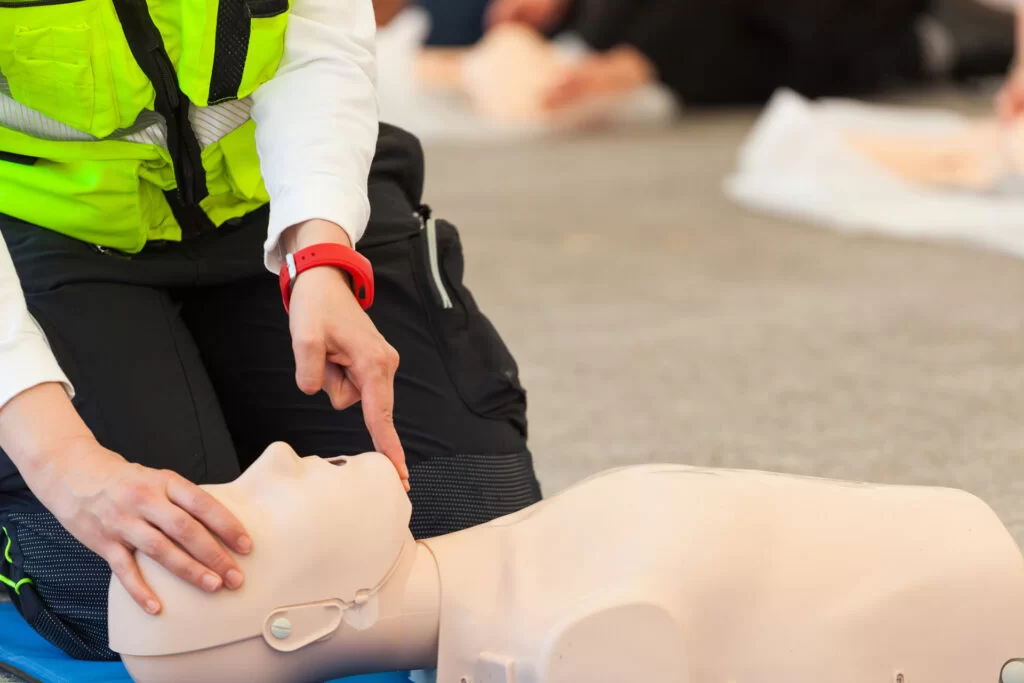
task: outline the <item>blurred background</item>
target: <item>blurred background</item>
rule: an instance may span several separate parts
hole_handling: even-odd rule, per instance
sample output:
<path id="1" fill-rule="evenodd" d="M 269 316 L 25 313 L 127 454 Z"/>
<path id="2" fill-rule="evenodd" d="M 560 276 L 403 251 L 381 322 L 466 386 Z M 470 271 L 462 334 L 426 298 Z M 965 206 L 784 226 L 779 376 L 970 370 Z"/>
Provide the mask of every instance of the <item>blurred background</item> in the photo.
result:
<path id="1" fill-rule="evenodd" d="M 466 253 L 466 281 L 517 357 L 530 400 L 531 443 L 546 495 L 608 467 L 653 461 L 768 470 L 856 480 L 953 486 L 981 495 L 1024 543 L 1024 194 L 1018 129 L 1004 95 L 1002 122 L 992 101 L 1011 68 L 1015 46 L 1013 5 L 957 0 L 427 0 L 418 4 L 379 0 L 381 116 L 422 136 L 427 152 L 427 203 L 460 229 Z"/>

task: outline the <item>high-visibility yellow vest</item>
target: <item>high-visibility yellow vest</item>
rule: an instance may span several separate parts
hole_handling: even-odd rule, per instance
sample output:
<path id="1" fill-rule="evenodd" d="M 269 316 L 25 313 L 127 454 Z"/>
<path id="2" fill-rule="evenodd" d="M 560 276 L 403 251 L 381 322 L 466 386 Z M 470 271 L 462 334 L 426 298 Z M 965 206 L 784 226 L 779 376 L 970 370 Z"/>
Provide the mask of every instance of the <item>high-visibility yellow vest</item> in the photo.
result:
<path id="1" fill-rule="evenodd" d="M 91 243 L 135 254 L 150 240 L 178 240 L 213 228 L 248 213 L 270 201 L 260 173 L 248 96 L 275 74 L 283 54 L 289 0 L 0 0 L 0 212 Z"/>

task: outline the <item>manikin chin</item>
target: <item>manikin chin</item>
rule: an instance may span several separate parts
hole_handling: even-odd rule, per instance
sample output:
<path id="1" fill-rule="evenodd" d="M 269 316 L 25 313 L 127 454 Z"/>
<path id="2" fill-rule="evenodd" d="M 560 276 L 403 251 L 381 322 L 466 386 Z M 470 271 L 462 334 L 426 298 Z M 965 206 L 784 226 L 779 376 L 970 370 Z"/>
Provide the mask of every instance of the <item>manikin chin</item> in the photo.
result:
<path id="1" fill-rule="evenodd" d="M 751 472 L 702 470 L 678 466 L 644 466 L 611 471 L 515 515 L 461 533 L 417 543 L 409 533 L 410 503 L 390 462 L 379 454 L 334 459 L 300 458 L 287 446 L 276 444 L 236 482 L 208 489 L 240 518 L 253 537 L 255 551 L 239 560 L 247 576 L 243 589 L 206 594 L 179 580 L 145 557 L 138 557 L 145 577 L 165 603 L 161 616 L 146 615 L 114 579 L 109 598 L 111 644 L 139 683 L 206 681 L 250 683 L 317 682 L 353 674 L 437 667 L 439 683 L 965 683 L 998 680 L 1003 663 L 1024 653 L 1024 562 L 1012 538 L 987 505 L 963 492 L 934 488 L 869 486 Z"/>

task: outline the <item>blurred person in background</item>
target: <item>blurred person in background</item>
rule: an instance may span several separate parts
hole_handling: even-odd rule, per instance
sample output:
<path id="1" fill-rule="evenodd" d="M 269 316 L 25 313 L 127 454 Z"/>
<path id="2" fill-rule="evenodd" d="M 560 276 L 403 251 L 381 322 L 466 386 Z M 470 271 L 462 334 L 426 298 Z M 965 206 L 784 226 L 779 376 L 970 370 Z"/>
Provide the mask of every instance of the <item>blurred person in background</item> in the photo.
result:
<path id="1" fill-rule="evenodd" d="M 971 0 L 785 0 L 769 3 L 762 0 L 489 0 L 420 0 L 434 22 L 429 46 L 465 46 L 477 41 L 488 28 L 510 23 L 526 24 L 548 35 L 567 29 L 578 33 L 597 53 L 574 67 L 549 93 L 548 106 L 555 110 L 595 95 L 622 92 L 659 79 L 688 105 L 726 105 L 764 102 L 778 87 L 790 87 L 807 96 L 863 95 L 900 85 L 923 83 L 944 78 L 966 79 L 1005 72 L 1014 50 L 1013 27 L 1008 14 Z"/>

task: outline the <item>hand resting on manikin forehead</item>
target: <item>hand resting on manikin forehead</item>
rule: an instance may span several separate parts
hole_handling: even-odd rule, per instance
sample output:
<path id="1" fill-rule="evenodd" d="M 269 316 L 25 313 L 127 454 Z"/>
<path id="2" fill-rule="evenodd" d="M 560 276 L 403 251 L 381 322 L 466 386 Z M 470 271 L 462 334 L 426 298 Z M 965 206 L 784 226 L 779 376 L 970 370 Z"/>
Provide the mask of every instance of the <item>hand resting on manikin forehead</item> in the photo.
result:
<path id="1" fill-rule="evenodd" d="M 211 594 L 193 588 L 147 557 L 138 557 L 140 572 L 148 584 L 167 600 L 160 620 L 151 619 L 135 607 L 121 583 L 113 578 L 108 599 L 111 642 L 117 652 L 142 656 L 167 654 L 169 644 L 175 652 L 192 652 L 254 637 L 270 612 L 284 605 L 303 605 L 334 599 L 350 604 L 362 590 L 378 586 L 412 538 L 409 528 L 412 507 L 397 470 L 385 455 L 377 453 L 331 458 L 301 457 L 285 443 L 273 443 L 240 477 L 229 483 L 201 487 L 243 523 L 253 539 L 252 553 L 236 558 L 246 575 L 244 590 Z M 210 622 L 194 623 L 196 614 L 209 614 L 220 610 L 223 616 Z"/>
<path id="2" fill-rule="evenodd" d="M 200 488 L 244 525 L 252 539 L 251 554 L 234 558 L 245 572 L 247 584 L 256 588 L 286 581 L 289 566 L 277 567 L 267 563 L 266 558 L 286 552 L 297 557 L 303 553 L 333 553 L 341 545 L 350 552 L 357 547 L 366 554 L 367 539 L 398 528 L 407 532 L 411 506 L 400 476 L 386 455 L 376 453 L 330 458 L 315 456 L 300 457 L 288 444 L 274 443 L 238 478 L 226 484 L 205 485 Z M 141 555 L 137 557 L 142 575 L 156 591 L 176 595 L 179 609 L 182 593 L 179 580 L 150 558 Z M 183 591 L 192 600 L 201 600 L 201 591 Z M 272 570 L 284 574 L 271 580 L 266 577 Z M 332 543 L 324 543 L 324 534 L 329 530 Z M 232 599 L 221 595 L 220 600 Z"/>

